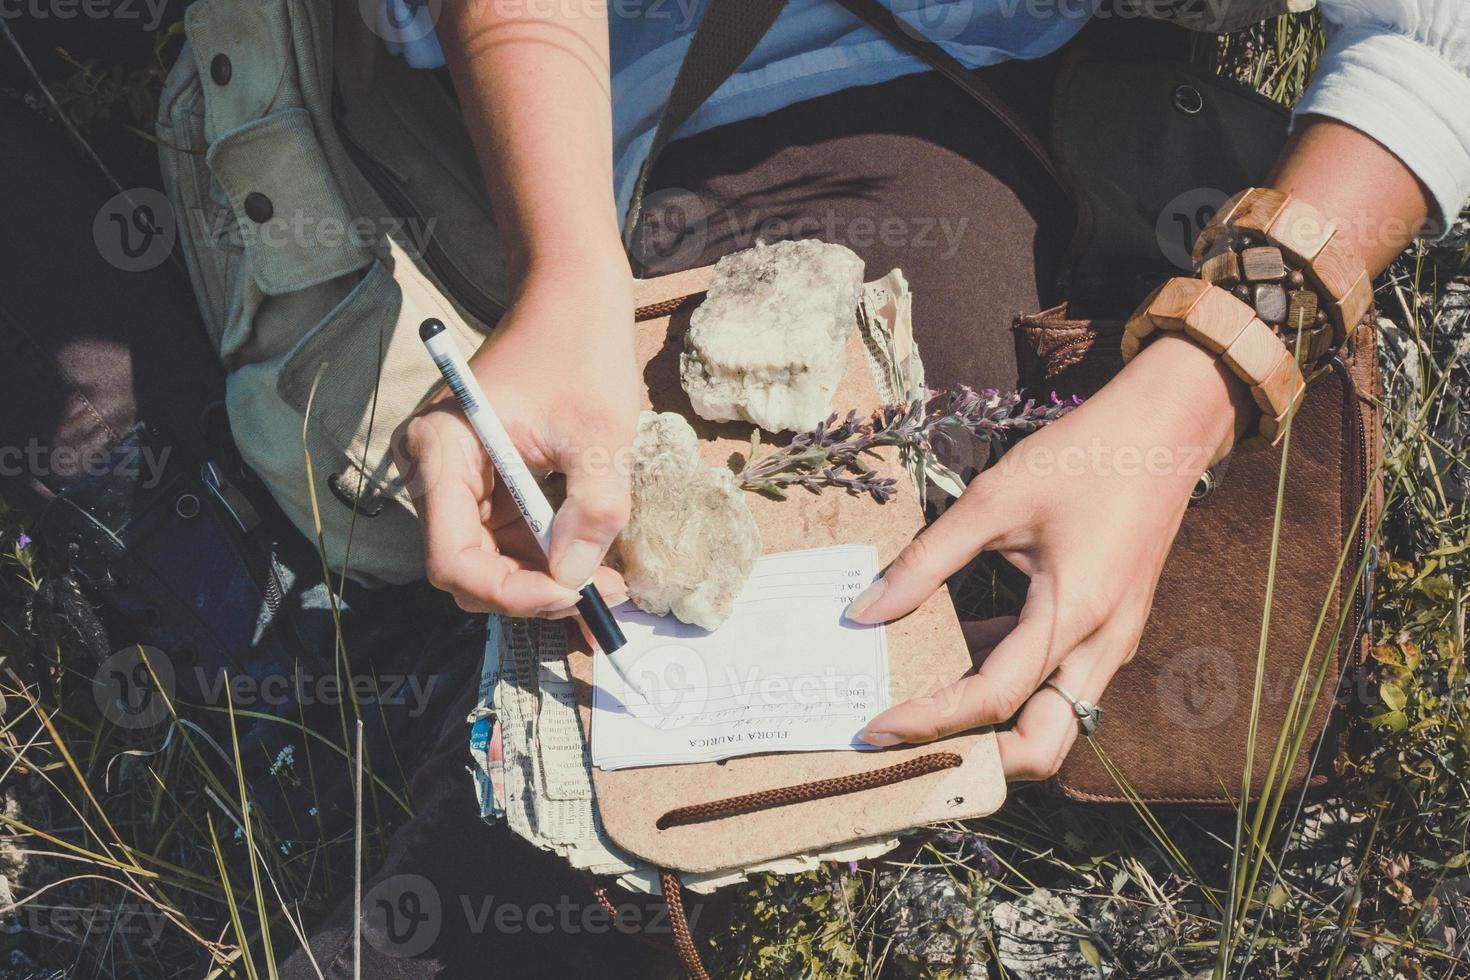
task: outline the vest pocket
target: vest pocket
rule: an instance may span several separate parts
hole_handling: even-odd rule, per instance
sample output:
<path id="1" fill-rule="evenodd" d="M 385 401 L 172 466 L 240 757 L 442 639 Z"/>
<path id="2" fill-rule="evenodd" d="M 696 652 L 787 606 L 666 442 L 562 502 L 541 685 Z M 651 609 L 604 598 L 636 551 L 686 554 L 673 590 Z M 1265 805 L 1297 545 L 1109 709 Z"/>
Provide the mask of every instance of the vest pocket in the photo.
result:
<path id="1" fill-rule="evenodd" d="M 192 58 L 205 96 L 205 138 L 212 141 L 246 123 L 265 115 L 270 109 L 301 104 L 292 66 L 291 24 L 284 0 L 253 0 L 244 4 L 235 0 L 198 0 L 185 10 L 185 31 L 190 47 L 180 58 Z"/>
<path id="2" fill-rule="evenodd" d="M 254 281 L 267 296 L 299 290 L 360 270 L 371 261 L 371 254 L 348 208 L 316 136 L 308 111 L 292 108 L 275 112 L 227 133 L 211 145 L 207 155 L 208 166 L 228 198 L 238 224 L 239 235 Z"/>
<path id="3" fill-rule="evenodd" d="M 341 450 L 366 481 L 367 492 L 391 496 L 408 507 L 410 495 L 393 462 L 390 443 L 396 425 L 411 414 L 440 383 L 440 374 L 418 338 L 418 327 L 427 316 L 440 317 L 468 356 L 484 338 L 468 328 L 433 289 L 423 288 L 417 276 L 394 277 L 394 267 L 408 261 L 396 248 L 387 260 L 374 260 L 359 283 L 285 355 L 277 380 L 277 395 L 304 417 L 307 428 L 319 431 Z"/>

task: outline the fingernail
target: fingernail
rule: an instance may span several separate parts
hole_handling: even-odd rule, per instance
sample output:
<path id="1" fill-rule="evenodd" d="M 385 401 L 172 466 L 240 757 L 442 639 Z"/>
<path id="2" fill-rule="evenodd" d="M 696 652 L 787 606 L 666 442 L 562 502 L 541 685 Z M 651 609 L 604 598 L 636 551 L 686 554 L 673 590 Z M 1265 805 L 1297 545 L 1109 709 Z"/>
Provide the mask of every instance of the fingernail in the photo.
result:
<path id="1" fill-rule="evenodd" d="M 880 578 L 868 586 L 853 599 L 845 613 L 846 618 L 854 622 L 865 624 L 870 622 L 862 617 L 881 597 L 886 589 L 886 579 Z"/>
<path id="2" fill-rule="evenodd" d="M 554 576 L 560 584 L 573 588 L 579 588 L 590 579 L 601 561 L 603 549 L 596 544 L 583 540 L 575 540 L 567 548 L 554 571 Z"/>
<path id="3" fill-rule="evenodd" d="M 535 618 L 547 618 L 555 614 L 565 614 L 570 615 L 581 598 L 579 593 L 568 589 L 560 603 L 545 607 L 537 612 Z"/>
<path id="4" fill-rule="evenodd" d="M 873 746 L 884 747 L 895 745 L 900 743 L 902 739 L 893 733 L 877 731 L 864 731 L 860 736 L 863 741 Z"/>

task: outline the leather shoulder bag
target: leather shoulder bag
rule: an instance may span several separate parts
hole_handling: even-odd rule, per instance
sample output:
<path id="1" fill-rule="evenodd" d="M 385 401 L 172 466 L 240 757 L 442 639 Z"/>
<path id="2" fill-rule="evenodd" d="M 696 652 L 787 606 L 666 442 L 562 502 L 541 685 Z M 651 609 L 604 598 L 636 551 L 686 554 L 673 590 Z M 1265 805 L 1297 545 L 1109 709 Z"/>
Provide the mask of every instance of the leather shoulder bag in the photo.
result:
<path id="1" fill-rule="evenodd" d="M 855 15 L 951 80 L 1005 125 L 1076 206 L 1077 224 L 1060 284 L 1069 304 L 1016 320 L 1021 385 L 1034 391 L 1090 396 L 1121 369 L 1125 316 L 1149 290 L 1190 269 L 1193 241 L 1229 193 L 1262 183 L 1285 143 L 1289 113 L 1278 105 L 1187 60 L 1167 60 L 1141 47 L 1072 42 L 1054 86 L 1049 140 L 1038 134 L 971 71 L 874 0 L 836 0 Z M 1075 747 L 1051 785 L 1069 798 L 1102 802 L 1229 804 L 1240 794 L 1261 643 L 1282 450 L 1280 446 L 1232 456 L 1201 480 L 1166 564 L 1137 654 L 1115 677 L 1101 700 L 1111 721 Z M 1288 789 L 1327 780 L 1345 728 L 1331 708 L 1358 681 L 1371 591 L 1371 538 L 1381 512 L 1377 363 L 1374 318 L 1370 309 L 1309 391 L 1294 418 L 1261 688 L 1252 793 L 1260 794 L 1279 744 L 1301 746 L 1283 770 Z M 694 40 L 655 140 L 654 152 L 742 60 L 777 16 L 785 0 L 714 3 Z M 633 235 L 638 212 L 636 202 L 627 225 Z"/>

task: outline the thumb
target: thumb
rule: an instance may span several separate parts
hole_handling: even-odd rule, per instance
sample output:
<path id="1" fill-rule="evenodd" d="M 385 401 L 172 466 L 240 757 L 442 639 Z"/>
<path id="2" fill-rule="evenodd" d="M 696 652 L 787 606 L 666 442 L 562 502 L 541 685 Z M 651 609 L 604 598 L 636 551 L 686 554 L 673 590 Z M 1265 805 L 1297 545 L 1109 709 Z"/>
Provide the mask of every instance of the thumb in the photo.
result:
<path id="1" fill-rule="evenodd" d="M 879 578 L 853 600 L 845 615 L 849 620 L 861 624 L 873 624 L 891 621 L 907 614 L 918 607 L 943 585 L 945 581 L 986 548 L 997 529 L 981 515 L 979 505 L 952 506 L 943 515 L 905 547 Z"/>
<path id="2" fill-rule="evenodd" d="M 551 573 L 558 583 L 575 590 L 590 580 L 614 539 L 628 520 L 630 505 L 629 475 L 607 457 L 600 464 L 582 459 L 569 462 L 565 469 L 567 496 L 554 521 L 549 559 Z M 579 457 L 594 455 L 582 452 Z"/>

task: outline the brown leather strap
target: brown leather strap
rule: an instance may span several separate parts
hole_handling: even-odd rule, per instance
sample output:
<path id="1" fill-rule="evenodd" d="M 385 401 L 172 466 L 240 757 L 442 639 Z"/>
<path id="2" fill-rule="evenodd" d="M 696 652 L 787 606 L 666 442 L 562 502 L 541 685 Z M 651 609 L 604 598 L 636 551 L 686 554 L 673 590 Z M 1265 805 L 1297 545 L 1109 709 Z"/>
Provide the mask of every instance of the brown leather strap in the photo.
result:
<path id="1" fill-rule="evenodd" d="M 1044 142 L 1025 120 L 1015 113 L 994 90 L 934 41 L 918 34 L 878 0 L 835 0 L 902 50 L 919 58 L 961 89 L 997 119 L 1015 136 L 1068 197 L 1073 196 L 1069 184 L 1063 179 Z"/>
<path id="2" fill-rule="evenodd" d="M 676 949 L 686 973 L 691 980 L 710 980 L 694 942 L 685 911 L 680 880 L 674 872 L 661 868 L 659 874 L 662 893 L 668 911 Z"/>
<path id="3" fill-rule="evenodd" d="M 814 781 L 673 809 L 664 814 L 655 824 L 659 830 L 735 816 L 767 809 L 848 794 L 898 782 L 962 765 L 963 757 L 951 752 L 937 752 L 873 771 Z"/>

